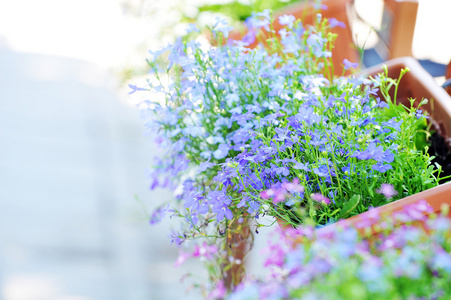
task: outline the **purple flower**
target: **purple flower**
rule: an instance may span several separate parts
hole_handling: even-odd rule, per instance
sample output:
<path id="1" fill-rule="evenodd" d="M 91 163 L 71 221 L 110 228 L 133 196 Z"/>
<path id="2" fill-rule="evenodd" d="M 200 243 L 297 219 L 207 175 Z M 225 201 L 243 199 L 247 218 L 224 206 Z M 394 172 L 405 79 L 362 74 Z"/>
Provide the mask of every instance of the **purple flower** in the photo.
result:
<path id="1" fill-rule="evenodd" d="M 293 164 L 293 168 L 296 169 L 303 170 L 307 172 L 310 172 L 310 170 L 308 166 L 309 166 L 309 164 L 307 161 L 305 164 L 300 162 L 297 162 L 297 164 L 296 162 L 294 166 Z"/>
<path id="2" fill-rule="evenodd" d="M 383 183 L 380 188 L 376 190 L 376 192 L 383 195 L 388 199 L 392 198 L 392 197 L 397 195 L 399 193 L 394 189 L 393 185 Z"/>
<path id="3" fill-rule="evenodd" d="M 350 68 L 356 68 L 360 65 L 357 63 L 353 63 L 346 59 L 343 60 L 344 68 L 346 70 L 348 70 Z"/>
<path id="4" fill-rule="evenodd" d="M 195 210 L 197 210 L 200 206 L 200 200 L 204 199 L 203 198 L 202 194 L 200 192 L 196 191 L 192 191 L 185 194 L 183 198 L 184 202 L 184 206 L 187 208 L 191 208 Z"/>
<path id="5" fill-rule="evenodd" d="M 397 122 L 396 123 L 395 118 L 393 118 L 386 122 L 384 122 L 383 121 L 382 126 L 387 127 L 393 128 L 394 130 L 399 131 L 401 130 L 401 127 L 400 127 L 403 122 L 403 120 L 401 120 Z"/>
<path id="6" fill-rule="evenodd" d="M 279 175 L 288 176 L 290 173 L 289 169 L 286 167 L 278 167 L 277 165 L 271 164 L 271 168 L 275 173 Z"/>
<path id="7" fill-rule="evenodd" d="M 255 200 L 250 200 L 248 203 L 249 207 L 247 211 L 250 215 L 252 213 L 256 213 L 260 210 L 261 204 Z"/>
<path id="8" fill-rule="evenodd" d="M 232 203 L 232 199 L 228 196 L 224 189 L 221 191 L 213 191 L 209 193 L 210 201 L 212 205 L 212 209 L 211 210 L 212 212 L 217 214 L 216 218 L 218 222 L 222 221 L 225 218 L 229 220 L 233 218 L 233 214 L 231 210 L 230 210 L 228 206 Z"/>
<path id="9" fill-rule="evenodd" d="M 236 122 L 241 126 L 246 126 L 247 122 L 248 121 L 254 119 L 255 115 L 251 113 L 244 113 L 244 114 L 232 116 L 232 120 L 238 121 Z"/>
<path id="10" fill-rule="evenodd" d="M 242 39 L 242 42 L 246 44 L 246 45 L 250 45 L 254 43 L 256 39 L 256 35 L 255 30 L 251 29 L 246 34 Z"/>
<path id="11" fill-rule="evenodd" d="M 171 243 L 176 243 L 174 244 L 181 245 L 184 241 L 185 240 L 181 238 L 182 235 L 174 231 L 173 232 L 172 231 L 170 235 L 171 241 Z"/>
<path id="12" fill-rule="evenodd" d="M 247 108 L 248 112 L 253 113 L 260 114 L 260 113 L 262 110 L 260 106 L 256 105 L 246 105 L 246 110 Z"/>
<path id="13" fill-rule="evenodd" d="M 322 165 L 317 168 L 312 169 L 313 172 L 317 175 L 321 177 L 329 177 L 329 169 L 327 165 Z M 334 176 L 335 176 L 335 174 L 332 169 L 331 171 L 331 175 Z"/>
<path id="14" fill-rule="evenodd" d="M 385 154 L 383 151 L 383 147 L 381 146 L 377 146 L 376 148 L 376 143 L 370 143 L 370 144 L 366 150 L 362 151 L 357 150 L 350 156 L 353 157 L 357 157 L 358 159 L 365 160 L 373 159 L 379 162 L 382 160 Z"/>
<path id="15" fill-rule="evenodd" d="M 329 20 L 330 28 L 340 27 L 342 28 L 346 28 L 346 26 L 344 22 L 339 21 L 335 18 L 330 18 Z"/>
<path id="16" fill-rule="evenodd" d="M 237 208 L 240 208 L 248 205 L 247 202 L 249 199 L 250 198 L 246 196 L 245 195 L 237 205 Z"/>
<path id="17" fill-rule="evenodd" d="M 390 164 L 383 164 L 380 162 L 372 166 L 372 169 L 380 172 L 383 173 L 393 168 L 392 167 Z"/>
<path id="18" fill-rule="evenodd" d="M 424 118 L 429 119 L 429 117 L 427 115 L 423 114 L 422 110 L 420 110 L 418 109 L 415 114 L 415 115 L 417 119 Z"/>
<path id="19" fill-rule="evenodd" d="M 203 172 L 212 166 L 216 165 L 215 164 L 210 162 L 210 159 L 208 159 L 208 160 L 204 162 L 199 165 L 200 172 Z"/>
<path id="20" fill-rule="evenodd" d="M 217 221 L 219 222 L 223 220 L 224 218 L 224 216 L 227 220 L 231 220 L 233 218 L 233 214 L 231 210 L 225 205 L 224 205 L 220 208 L 221 209 L 216 211 L 217 215 Z"/>
<path id="21" fill-rule="evenodd" d="M 150 219 L 150 224 L 154 225 L 155 224 L 159 223 L 162 219 L 167 213 L 167 212 L 171 211 L 169 208 L 169 204 L 165 207 L 161 207 L 155 210 L 152 215 Z"/>
<path id="22" fill-rule="evenodd" d="M 382 161 L 388 163 L 390 163 L 394 161 L 394 154 L 389 150 L 391 149 L 387 149 L 384 153 L 382 157 Z"/>

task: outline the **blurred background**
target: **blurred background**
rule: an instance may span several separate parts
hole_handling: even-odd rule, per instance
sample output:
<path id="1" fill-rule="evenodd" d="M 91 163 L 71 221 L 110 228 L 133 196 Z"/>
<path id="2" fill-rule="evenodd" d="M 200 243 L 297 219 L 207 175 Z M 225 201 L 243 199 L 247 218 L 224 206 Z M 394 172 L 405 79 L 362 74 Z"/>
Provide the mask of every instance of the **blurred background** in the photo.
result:
<path id="1" fill-rule="evenodd" d="M 169 191 L 150 192 L 146 173 L 157 151 L 149 137 L 144 136 L 144 128 L 134 105 L 141 100 L 140 96 L 128 95 L 127 83 L 138 83 L 146 78 L 147 71 L 145 61 L 148 49 L 154 50 L 183 34 L 188 23 L 197 20 L 205 24 L 220 13 L 234 22 L 244 19 L 250 10 L 281 7 L 292 1 L 198 0 L 0 0 L 0 300 L 56 299 L 61 300 L 116 299 L 201 299 L 199 291 L 191 289 L 189 280 L 179 281 L 184 274 L 191 272 L 202 278 L 205 274 L 197 263 L 189 261 L 178 268 L 173 267 L 179 251 L 170 242 L 168 235 L 173 224 L 167 221 L 152 227 L 148 223 L 151 210 L 170 197 Z M 413 57 L 429 60 L 441 67 L 451 60 L 451 40 L 446 33 L 451 27 L 449 16 L 451 4 L 450 0 L 420 0 L 413 46 Z M 371 23 L 380 23 L 382 1 L 360 1 L 358 8 L 361 15 Z M 362 35 L 369 31 L 369 26 L 360 24 Z M 257 269 L 258 259 L 251 258 L 251 267 Z M 369 39 L 366 46 L 371 47 L 376 41 Z M 436 76 L 437 83 L 444 81 L 444 77 Z M 257 249 L 261 246 L 257 237 Z"/>

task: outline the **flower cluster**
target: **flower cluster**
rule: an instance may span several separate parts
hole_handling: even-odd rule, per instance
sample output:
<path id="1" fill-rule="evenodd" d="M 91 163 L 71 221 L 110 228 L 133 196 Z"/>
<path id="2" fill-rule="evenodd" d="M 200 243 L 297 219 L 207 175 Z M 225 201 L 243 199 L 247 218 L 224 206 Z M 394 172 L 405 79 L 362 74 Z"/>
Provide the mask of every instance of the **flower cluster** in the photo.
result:
<path id="1" fill-rule="evenodd" d="M 163 187 L 175 190 L 176 200 L 157 209 L 151 218 L 151 223 L 159 222 L 164 214 L 180 217 L 184 221 L 181 231 L 172 233 L 173 241 L 181 245 L 186 239 L 203 238 L 219 238 L 226 241 L 217 252 L 230 254 L 230 241 L 249 223 L 248 219 L 257 219 L 265 213 L 298 226 L 306 216 L 322 226 L 386 203 L 386 193 L 394 200 L 438 185 L 437 170 L 430 164 L 431 158 L 424 153 L 424 145 L 417 141 L 420 133 L 425 131 L 425 117 L 413 105 L 402 107 L 389 97 L 389 88 L 400 82 L 389 80 L 385 74 L 369 79 L 358 76 L 336 78 L 331 59 L 334 36 L 328 29 L 344 25 L 336 19 L 326 20 L 318 13 L 314 26 L 308 26 L 290 16 L 282 16 L 276 21 L 285 27 L 276 33 L 272 29 L 270 11 L 255 14 L 246 22 L 250 29 L 241 41 L 227 40 L 232 27 L 219 18 L 210 29 L 210 43 L 206 43 L 198 29 L 191 25 L 188 37 L 151 54 L 148 62 L 153 72 L 153 79 L 145 86 L 131 85 L 131 93 L 149 91 L 154 99 L 144 101 L 138 106 L 147 120 L 146 127 L 150 134 L 155 135 L 164 155 L 156 160 L 152 177 L 151 188 Z M 345 70 L 358 67 L 355 63 L 345 60 L 341 68 Z M 262 42 L 255 48 L 249 47 L 256 41 Z M 389 191 L 384 184 L 388 184 L 394 188 Z M 240 240 L 247 240 L 248 236 L 240 236 Z M 379 95 L 386 96 L 386 101 L 381 100 Z M 195 39 L 187 38 L 197 34 Z M 162 63 L 164 57 L 168 64 Z"/>
<path id="2" fill-rule="evenodd" d="M 256 216 L 266 213 L 299 223 L 300 210 L 307 209 L 311 217 L 315 216 L 317 224 L 324 224 L 365 211 L 370 207 L 385 204 L 385 197 L 373 192 L 386 182 L 394 186 L 393 200 L 427 189 L 438 184 L 430 159 L 414 142 L 425 119 L 413 106 L 400 109 L 395 100 L 381 101 L 377 93 L 379 88 L 383 95 L 388 95 L 388 81 L 383 74 L 371 81 L 362 77 L 333 77 L 330 57 L 334 36 L 327 33 L 332 24 L 318 15 L 316 26 L 305 26 L 291 16 L 281 16 L 278 21 L 284 27 L 276 37 L 272 31 L 269 11 L 255 14 L 248 22 L 250 29 L 244 40 L 254 41 L 260 32 L 273 37 L 265 41 L 265 47 L 249 48 L 244 41 L 226 41 L 231 28 L 222 20 L 218 20 L 211 28 L 216 47 L 203 45 L 199 40 L 179 41 L 155 53 L 149 61 L 158 83 L 149 82 L 147 87 L 132 86 L 132 92 L 146 89 L 163 95 L 163 101 L 145 101 L 139 105 L 144 115 L 149 116 L 148 131 L 159 135 L 157 141 L 166 153 L 155 165 L 151 187 L 170 187 L 176 191 L 179 204 L 157 210 L 181 216 L 193 230 L 178 234 L 184 238 L 198 237 L 199 229 L 206 231 L 211 221 L 223 222 L 246 214 Z M 286 203 L 281 192 L 273 198 L 261 192 L 275 190 L 294 179 L 303 187 L 288 192 L 297 196 Z M 160 66 L 158 58 L 168 53 L 168 65 Z M 344 69 L 356 67 L 352 62 L 344 60 Z M 169 75 L 167 84 L 161 78 L 164 71 Z M 158 214 L 153 216 L 153 222 L 160 219 Z"/>
<path id="3" fill-rule="evenodd" d="M 208 225 L 212 220 L 220 221 L 234 219 L 237 209 L 241 210 L 245 206 L 248 213 L 258 213 L 262 206 L 258 199 L 242 199 L 241 190 L 235 188 L 231 179 L 235 173 L 229 166 L 229 159 L 242 155 L 243 151 L 261 146 L 261 142 L 257 139 L 261 132 L 280 124 L 285 117 L 308 113 L 312 109 L 302 104 L 300 100 L 312 93 L 333 80 L 330 70 L 330 47 L 333 37 L 326 33 L 330 24 L 318 16 L 318 26 L 308 27 L 288 16 L 283 16 L 278 20 L 287 26 L 280 33 L 281 40 L 272 47 L 258 47 L 250 50 L 243 41 L 228 42 L 222 46 L 205 46 L 196 39 L 185 42 L 181 40 L 153 54 L 149 62 L 158 83 L 150 82 L 147 87 L 132 86 L 133 92 L 145 89 L 164 95 L 164 100 L 145 101 L 140 104 L 141 112 L 150 119 L 146 125 L 150 133 L 158 133 L 157 141 L 166 153 L 156 161 L 151 187 L 168 187 L 176 190 L 178 202 L 182 205 L 158 210 L 182 216 L 192 227 Z M 255 15 L 250 21 L 252 39 L 259 38 L 258 31 L 270 31 L 271 22 L 269 10 Z M 225 22 L 218 20 L 211 29 L 218 45 L 224 44 L 230 28 Z M 272 156 L 275 149 L 268 147 L 256 159 L 263 159 Z M 158 58 L 168 52 L 168 65 L 160 66 Z M 277 173 L 286 174 L 287 169 L 280 165 Z M 169 75 L 167 84 L 162 78 L 165 72 Z M 319 122 L 322 117 L 311 115 Z M 154 215 L 152 220 L 159 220 L 158 215 Z M 277 138 L 283 139 L 283 131 Z M 324 77 L 323 73 L 328 74 L 329 78 Z"/>
<path id="4" fill-rule="evenodd" d="M 231 187 L 243 194 L 248 207 L 257 214 L 261 210 L 254 210 L 257 201 L 260 209 L 265 204 L 272 208 L 272 215 L 279 215 L 282 204 L 296 210 L 308 208 L 311 200 L 325 204 L 311 212 L 311 216 L 316 215 L 317 223 L 322 224 L 365 211 L 371 206 L 379 206 L 386 203 L 384 196 L 375 194 L 374 190 L 388 183 L 395 187 L 391 199 L 395 200 L 438 185 L 429 156 L 412 141 L 417 137 L 422 123 L 426 119 L 417 117 L 417 108 L 397 109 L 397 104 L 383 102 L 377 97 L 376 90 L 366 79 L 349 77 L 336 79 L 331 82 L 318 73 L 318 75 L 300 76 L 297 82 L 288 77 L 283 86 L 288 98 L 284 104 L 265 126 L 259 126 L 262 119 L 257 116 L 246 131 L 253 134 L 252 142 L 237 155 L 228 159 L 226 164 L 222 165 L 223 186 Z M 272 193 L 277 196 L 269 202 L 265 190 L 271 191 L 283 188 L 283 184 L 294 179 L 298 180 L 302 186 L 302 191 L 295 193 L 297 197 L 288 203 L 283 201 L 283 193 Z M 348 210 L 348 202 L 357 195 L 359 198 L 352 211 Z"/>
<path id="5" fill-rule="evenodd" d="M 428 210 L 426 201 L 420 201 L 389 218 L 380 215 L 376 222 L 386 219 L 387 224 L 384 231 L 376 237 L 363 239 L 361 232 L 354 227 L 345 227 L 335 226 L 334 230 L 323 232 L 316 230 L 312 227 L 288 228 L 281 232 L 282 241 L 269 245 L 270 253 L 264 265 L 273 269 L 267 278 L 251 279 L 243 282 L 227 299 L 357 299 L 448 299 L 451 295 L 451 238 L 449 233 L 451 229 L 451 220 L 443 215 L 426 217 Z M 419 218 L 424 222 L 424 227 L 412 225 Z M 403 225 L 395 228 L 393 224 L 401 221 Z"/>

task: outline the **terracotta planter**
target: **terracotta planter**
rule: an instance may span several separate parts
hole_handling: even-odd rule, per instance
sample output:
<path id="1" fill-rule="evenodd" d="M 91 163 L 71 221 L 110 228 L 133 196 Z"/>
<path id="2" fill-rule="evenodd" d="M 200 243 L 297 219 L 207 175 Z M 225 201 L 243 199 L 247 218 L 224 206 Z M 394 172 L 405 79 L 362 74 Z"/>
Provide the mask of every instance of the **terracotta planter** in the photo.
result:
<path id="1" fill-rule="evenodd" d="M 398 78 L 402 69 L 408 67 L 411 71 L 404 75 L 398 90 L 398 101 L 408 103 L 408 98 L 416 98 L 416 103 L 420 102 L 424 97 L 428 99 L 429 103 L 424 107 L 428 112 L 440 133 L 450 145 L 451 137 L 451 98 L 434 80 L 421 66 L 415 59 L 406 57 L 392 60 L 385 63 L 388 69 L 388 76 L 392 78 Z M 360 230 L 363 235 L 367 237 L 377 234 L 381 229 L 374 228 L 370 231 L 361 229 L 361 225 L 371 218 L 375 213 L 380 216 L 390 215 L 401 210 L 406 206 L 416 203 L 421 200 L 425 200 L 432 209 L 432 211 L 423 213 L 424 215 L 440 212 L 443 204 L 451 205 L 451 182 L 449 182 L 438 186 L 393 202 L 373 209 L 369 211 L 318 229 L 318 232 L 324 234 L 331 230 L 335 230 L 337 226 L 353 226 Z M 374 76 L 382 72 L 382 67 L 378 66 L 363 71 L 364 74 Z M 282 221 L 278 223 L 282 227 L 288 226 Z M 394 226 L 402 225 L 402 222 L 395 223 Z M 451 209 L 447 216 L 451 217 Z"/>
<path id="2" fill-rule="evenodd" d="M 338 26 L 331 29 L 331 32 L 337 35 L 332 52 L 332 60 L 335 67 L 334 72 L 337 75 L 342 75 L 343 69 L 342 67 L 344 58 L 352 62 L 359 62 L 359 54 L 354 45 L 354 44 L 347 15 L 347 7 L 351 1 L 349 0 L 323 0 L 322 4 L 326 5 L 328 9 L 320 10 L 314 8 L 315 4 L 310 1 L 300 1 L 299 3 L 293 4 L 281 10 L 274 13 L 274 22 L 272 24 L 277 35 L 279 30 L 283 28 L 283 26 L 279 24 L 279 16 L 286 15 L 292 15 L 297 19 L 302 20 L 303 26 L 312 25 L 316 22 L 317 14 L 319 11 L 324 18 L 334 18 L 344 23 L 346 28 L 343 28 Z M 232 32 L 229 37 L 229 39 L 236 40 L 241 40 L 246 33 L 247 32 Z M 258 40 L 249 46 L 254 47 L 258 45 Z M 347 74 L 350 74 L 351 70 L 347 70 Z"/>
<path id="3" fill-rule="evenodd" d="M 442 87 L 443 87 L 448 94 L 451 95 L 451 61 L 450 61 L 446 68 L 445 77 L 446 80 Z"/>
<path id="4" fill-rule="evenodd" d="M 392 78 L 398 78 L 402 69 L 409 68 L 411 72 L 407 72 L 402 79 L 398 92 L 397 101 L 409 106 L 408 98 L 412 98 L 416 99 L 415 104 L 417 104 L 424 98 L 430 100 L 423 108 L 428 112 L 439 132 L 446 140 L 448 145 L 451 145 L 451 98 L 442 87 L 437 84 L 432 76 L 420 65 L 418 61 L 410 57 L 401 57 L 383 63 L 387 66 L 388 72 L 388 76 Z M 362 71 L 363 74 L 374 76 L 382 72 L 381 66 L 376 66 Z M 393 90 L 391 95 L 393 98 Z"/>
<path id="5" fill-rule="evenodd" d="M 373 226 L 371 231 L 364 230 L 363 226 L 371 217 L 375 213 L 380 216 L 388 216 L 401 211 L 407 206 L 417 203 L 422 200 L 425 200 L 432 210 L 428 212 L 424 212 L 423 215 L 428 215 L 434 213 L 440 213 L 443 204 L 451 205 L 451 182 L 449 182 L 438 186 L 393 202 L 373 209 L 373 210 L 354 216 L 348 219 L 342 220 L 335 224 L 329 225 L 332 226 L 338 224 L 338 226 L 352 226 L 358 229 L 363 236 L 367 237 L 378 234 L 382 229 Z M 324 232 L 331 229 L 326 226 L 318 230 Z M 393 225 L 398 226 L 403 224 L 402 222 L 397 222 Z M 451 209 L 448 214 L 448 217 L 451 217 Z"/>

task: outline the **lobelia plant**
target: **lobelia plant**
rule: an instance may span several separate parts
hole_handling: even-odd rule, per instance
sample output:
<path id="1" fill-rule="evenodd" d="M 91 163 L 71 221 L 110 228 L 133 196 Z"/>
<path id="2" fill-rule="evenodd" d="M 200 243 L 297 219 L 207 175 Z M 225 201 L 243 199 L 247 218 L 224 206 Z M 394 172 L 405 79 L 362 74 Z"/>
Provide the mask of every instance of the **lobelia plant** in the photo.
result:
<path id="1" fill-rule="evenodd" d="M 232 185 L 244 195 L 240 205 L 255 201 L 265 207 L 265 212 L 295 226 L 301 223 L 304 211 L 320 226 L 367 211 L 371 207 L 375 207 L 419 192 L 437 185 L 441 167 L 431 165 L 432 158 L 426 152 L 427 142 L 426 118 L 418 107 L 414 107 L 412 98 L 410 108 L 400 106 L 388 96 L 388 82 L 397 88 L 398 81 L 387 79 L 383 73 L 374 80 L 386 97 L 384 102 L 375 96 L 375 90 L 366 79 L 347 77 L 338 78 L 332 83 L 321 77 L 315 79 L 302 77 L 293 89 L 296 108 L 293 113 L 284 113 L 271 124 L 257 130 L 252 146 L 230 159 L 222 167 L 222 171 L 228 174 Z M 389 183 L 394 189 L 389 200 L 374 191 Z M 297 196 L 285 199 L 288 194 Z M 428 101 L 423 99 L 420 106 Z"/>
<path id="2" fill-rule="evenodd" d="M 240 41 L 226 41 L 232 28 L 220 19 L 210 28 L 211 45 L 202 44 L 199 31 L 194 25 L 190 27 L 188 36 L 156 52 L 148 61 L 154 77 L 146 86 L 129 85 L 133 91 L 151 91 L 155 100 L 147 100 L 139 104 L 149 133 L 158 135 L 157 140 L 165 155 L 156 159 L 150 188 L 169 188 L 175 191 L 175 200 L 157 209 L 151 216 L 151 223 L 159 222 L 166 213 L 182 219 L 182 229 L 172 233 L 172 241 L 180 245 L 187 240 L 200 239 L 202 249 L 209 249 L 210 256 L 196 255 L 208 261 L 211 278 L 220 292 L 237 284 L 242 274 L 242 259 L 252 240 L 249 222 L 254 220 L 259 228 L 258 217 L 268 214 L 295 225 L 302 222 L 302 216 L 308 216 L 318 224 L 326 224 L 364 211 L 387 202 L 383 196 L 373 192 L 387 184 L 394 187 L 392 200 L 438 185 L 439 166 L 436 170 L 430 163 L 431 159 L 425 152 L 426 117 L 415 107 L 400 108 L 395 99 L 382 101 L 375 95 L 379 87 L 384 94 L 398 82 L 382 75 L 371 80 L 359 77 L 333 77 L 335 67 L 331 62 L 331 50 L 335 36 L 327 31 L 334 26 L 341 26 L 337 20 L 328 21 L 319 14 L 315 26 L 303 26 L 302 22 L 286 15 L 279 18 L 278 22 L 286 27 L 276 34 L 271 28 L 270 12 L 266 10 L 248 19 L 249 33 Z M 268 37 L 254 50 L 246 46 L 263 36 Z M 357 64 L 344 60 L 342 69 L 357 68 Z M 162 59 L 166 54 L 168 63 L 162 66 Z M 182 251 L 181 262 L 187 256 Z M 196 35 L 198 39 L 187 39 Z"/>
<path id="3" fill-rule="evenodd" d="M 451 295 L 451 236 L 451 220 L 446 217 L 449 207 L 443 207 L 442 215 L 424 215 L 430 208 L 425 201 L 419 201 L 390 216 L 373 216 L 368 220 L 367 225 L 384 222 L 384 230 L 370 241 L 361 236 L 362 228 L 335 226 L 334 230 L 319 232 L 314 227 L 303 225 L 296 229 L 292 228 L 277 232 L 281 241 L 268 243 L 268 257 L 264 264 L 265 268 L 271 269 L 267 277 L 247 278 L 231 293 L 225 298 L 230 300 L 275 299 L 430 299 L 448 299 Z M 402 226 L 394 227 L 394 220 L 402 221 Z M 413 225 L 418 221 L 422 222 L 423 226 Z M 296 242 L 302 238 L 302 243 Z"/>

